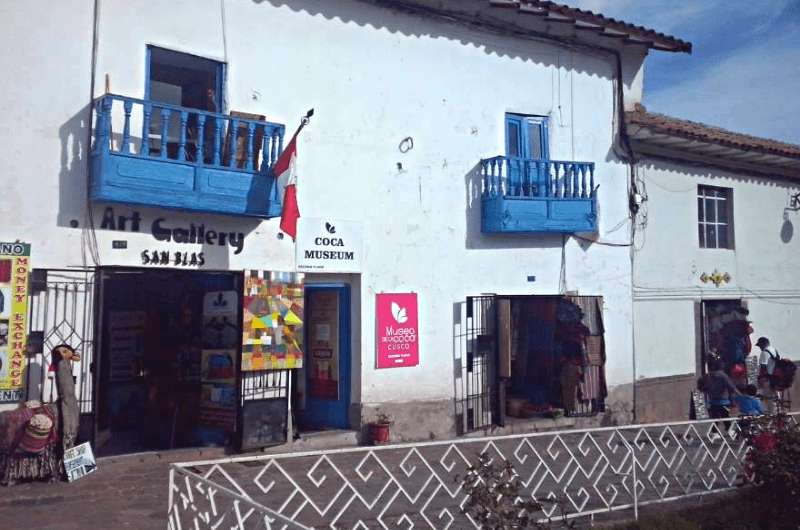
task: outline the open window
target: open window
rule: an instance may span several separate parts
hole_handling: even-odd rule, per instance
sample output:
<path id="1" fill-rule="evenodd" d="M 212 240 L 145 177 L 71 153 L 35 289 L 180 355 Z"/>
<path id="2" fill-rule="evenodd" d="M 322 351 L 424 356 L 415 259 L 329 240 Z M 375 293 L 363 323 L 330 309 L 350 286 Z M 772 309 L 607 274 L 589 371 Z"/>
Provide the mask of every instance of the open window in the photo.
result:
<path id="1" fill-rule="evenodd" d="M 217 61 L 153 46 L 147 46 L 147 75 L 145 99 L 159 103 L 218 113 L 223 113 L 223 103 L 224 64 Z M 175 158 L 180 144 L 181 112 L 170 112 L 165 136 L 162 126 L 162 116 L 160 112 L 153 112 L 149 128 L 149 146 L 151 156 L 160 153 L 161 142 L 166 140 L 168 157 Z M 198 130 L 197 114 L 189 114 L 186 132 L 186 151 L 188 160 L 192 158 L 201 135 Z M 214 127 L 207 124 L 204 128 L 203 136 L 208 147 L 205 151 L 210 158 L 212 151 Z"/>
<path id="2" fill-rule="evenodd" d="M 534 116 L 508 113 L 506 117 L 506 156 L 530 160 L 548 160 L 549 156 L 547 118 L 542 116 Z"/>
<path id="3" fill-rule="evenodd" d="M 538 196 L 543 189 L 547 168 L 544 164 L 549 158 L 547 118 L 540 116 L 529 116 L 517 114 L 506 114 L 505 130 L 506 134 L 506 155 L 508 162 L 508 193 L 515 196 Z"/>

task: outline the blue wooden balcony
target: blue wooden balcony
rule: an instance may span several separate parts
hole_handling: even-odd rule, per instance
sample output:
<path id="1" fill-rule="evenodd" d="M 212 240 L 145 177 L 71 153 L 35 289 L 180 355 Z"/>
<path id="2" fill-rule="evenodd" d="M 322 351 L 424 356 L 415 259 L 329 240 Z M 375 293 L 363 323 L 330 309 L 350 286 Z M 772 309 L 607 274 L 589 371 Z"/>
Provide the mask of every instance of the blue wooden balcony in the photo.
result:
<path id="1" fill-rule="evenodd" d="M 90 200 L 264 218 L 280 216 L 281 202 L 271 168 L 281 151 L 285 126 L 280 124 L 109 94 L 96 100 L 96 122 L 91 155 Z"/>
<path id="2" fill-rule="evenodd" d="M 597 232 L 596 186 L 594 180 L 594 163 L 581 162 L 521 159 L 501 156 L 481 160 L 482 192 L 481 218 L 482 233 L 558 233 Z"/>

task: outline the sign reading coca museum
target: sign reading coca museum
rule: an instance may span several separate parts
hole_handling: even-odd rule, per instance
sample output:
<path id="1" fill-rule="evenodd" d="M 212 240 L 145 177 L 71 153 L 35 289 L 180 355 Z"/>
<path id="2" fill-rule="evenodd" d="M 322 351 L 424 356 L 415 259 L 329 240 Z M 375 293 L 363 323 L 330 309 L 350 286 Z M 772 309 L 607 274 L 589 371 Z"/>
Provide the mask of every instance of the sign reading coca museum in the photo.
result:
<path id="1" fill-rule="evenodd" d="M 377 294 L 376 303 L 377 325 L 377 368 L 389 368 L 415 366 L 419 364 L 419 343 L 418 306 L 416 293 L 383 293 Z"/>

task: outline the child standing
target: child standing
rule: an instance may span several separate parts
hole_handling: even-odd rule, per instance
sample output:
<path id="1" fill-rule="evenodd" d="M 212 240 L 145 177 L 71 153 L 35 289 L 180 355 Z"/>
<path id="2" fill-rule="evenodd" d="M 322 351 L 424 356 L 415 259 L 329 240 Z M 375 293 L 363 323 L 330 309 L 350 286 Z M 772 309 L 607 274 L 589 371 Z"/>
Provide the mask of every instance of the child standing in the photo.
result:
<path id="1" fill-rule="evenodd" d="M 755 385 L 749 384 L 745 388 L 743 393 L 736 396 L 735 400 L 739 409 L 740 415 L 749 416 L 754 416 L 761 415 L 764 413 L 761 401 L 756 397 L 757 393 L 757 389 Z"/>

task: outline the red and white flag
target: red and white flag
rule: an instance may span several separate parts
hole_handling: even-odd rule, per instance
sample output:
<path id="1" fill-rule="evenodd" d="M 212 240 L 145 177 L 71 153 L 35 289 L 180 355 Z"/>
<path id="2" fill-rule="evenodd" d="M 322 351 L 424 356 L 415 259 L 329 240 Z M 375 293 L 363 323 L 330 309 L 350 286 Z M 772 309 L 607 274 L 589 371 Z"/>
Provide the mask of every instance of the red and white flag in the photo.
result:
<path id="1" fill-rule="evenodd" d="M 297 200 L 296 181 L 295 169 L 297 154 L 296 141 L 297 133 L 294 135 L 273 166 L 273 172 L 276 177 L 279 191 L 283 190 L 283 204 L 280 225 L 280 229 L 291 237 L 294 242 L 297 231 L 297 221 L 300 216 Z"/>

